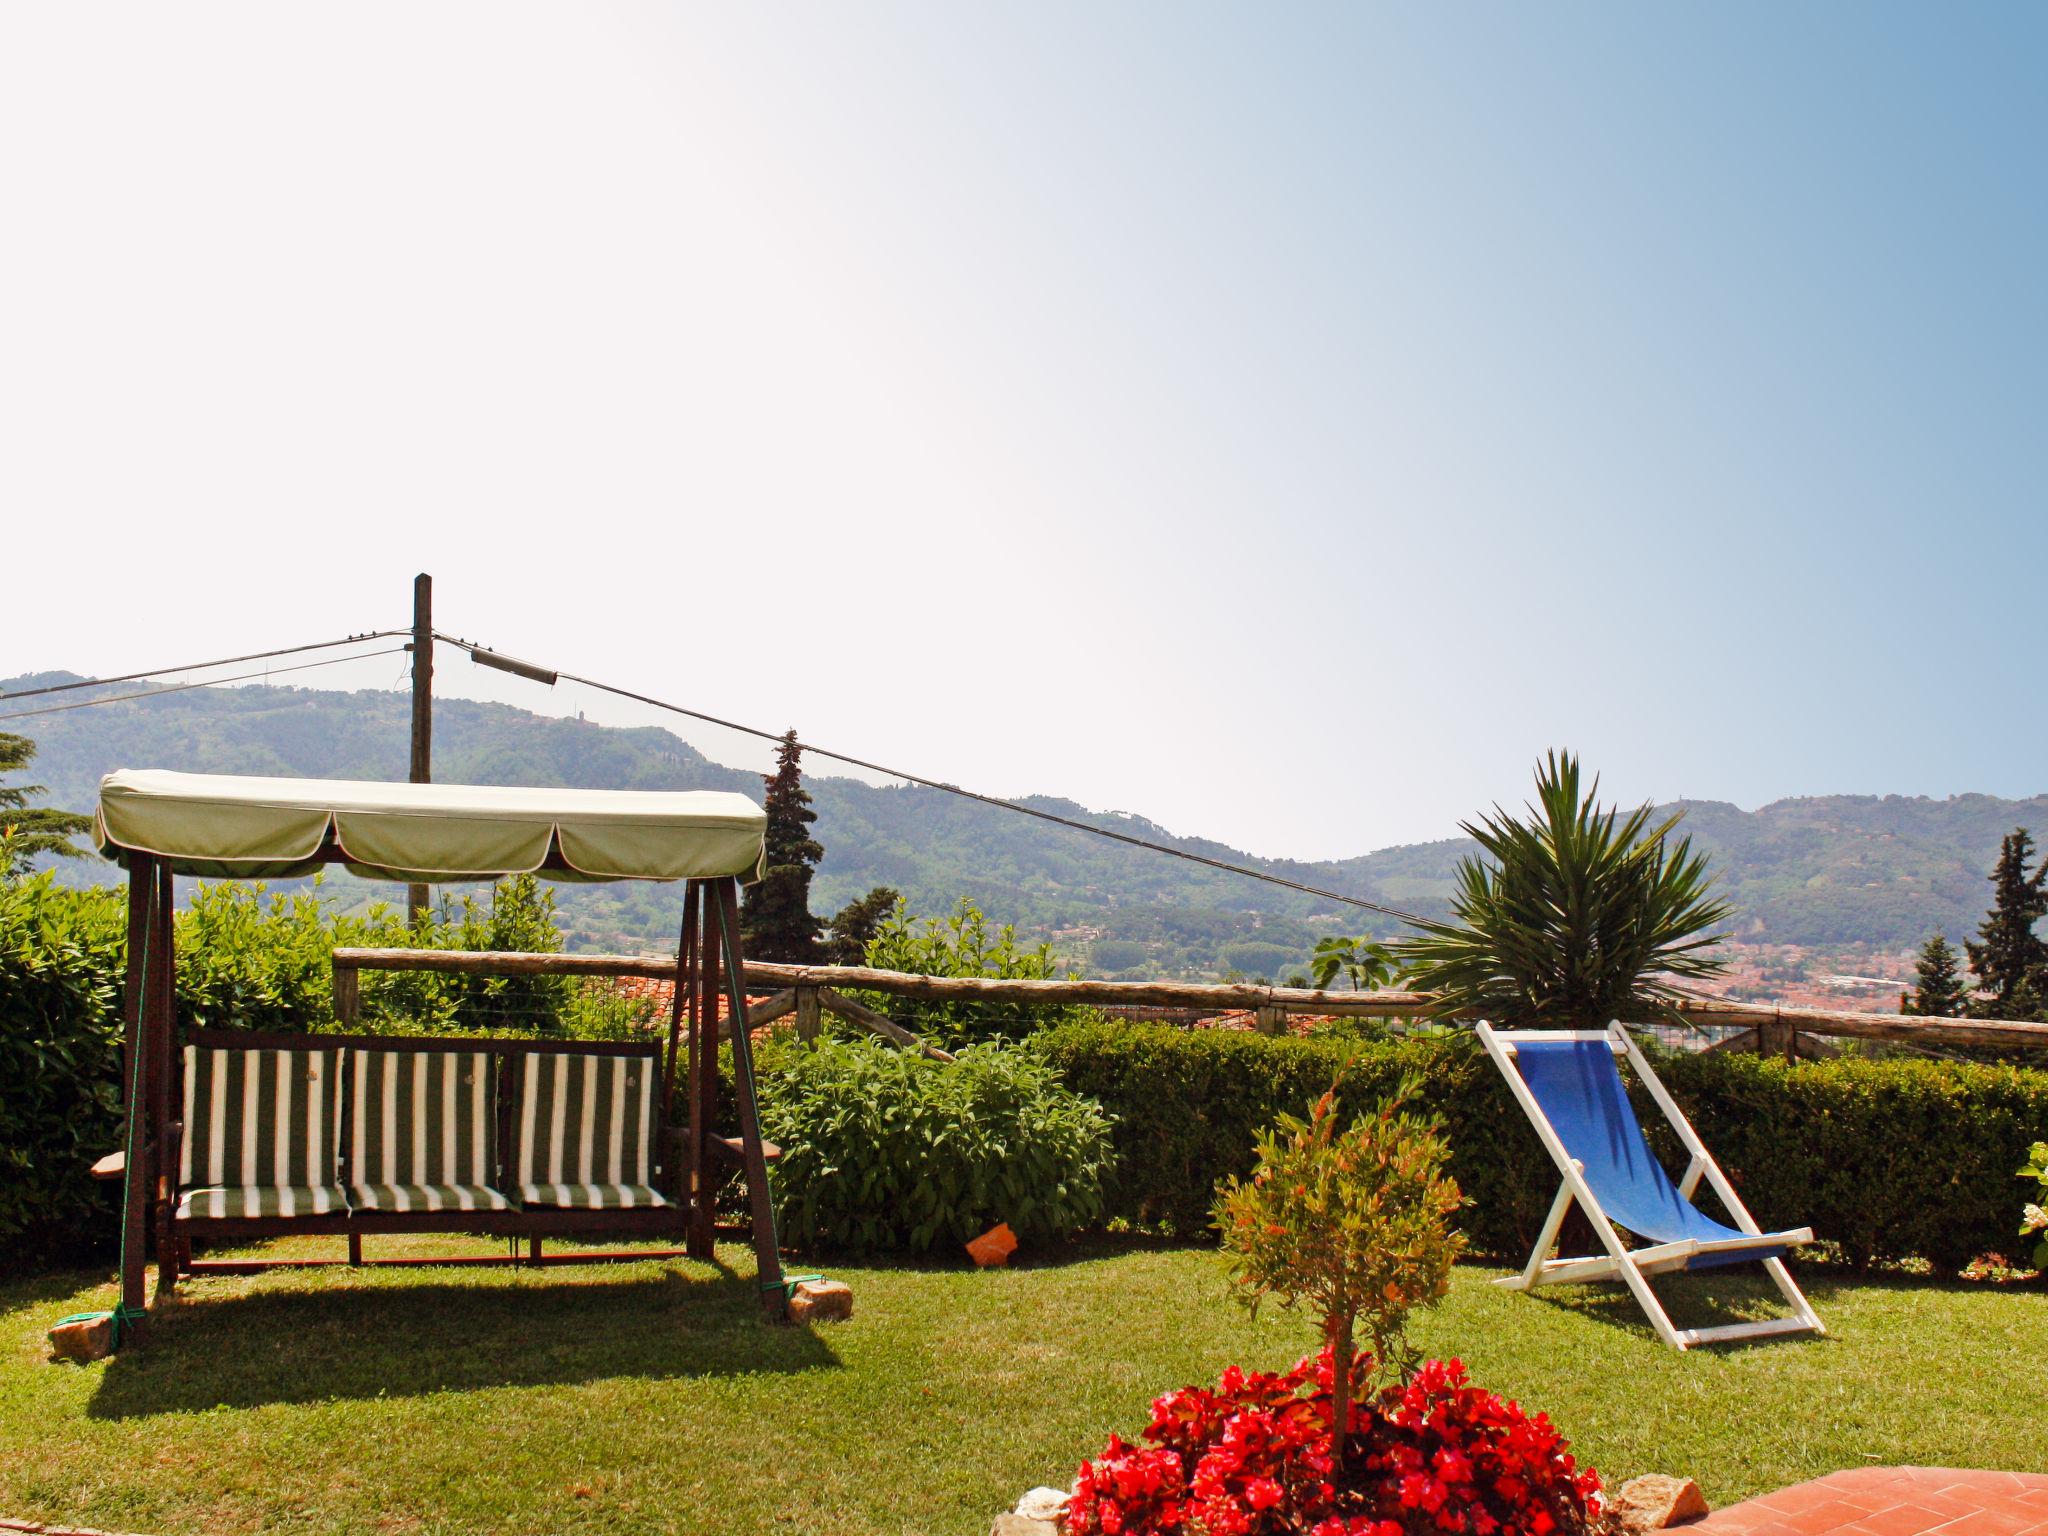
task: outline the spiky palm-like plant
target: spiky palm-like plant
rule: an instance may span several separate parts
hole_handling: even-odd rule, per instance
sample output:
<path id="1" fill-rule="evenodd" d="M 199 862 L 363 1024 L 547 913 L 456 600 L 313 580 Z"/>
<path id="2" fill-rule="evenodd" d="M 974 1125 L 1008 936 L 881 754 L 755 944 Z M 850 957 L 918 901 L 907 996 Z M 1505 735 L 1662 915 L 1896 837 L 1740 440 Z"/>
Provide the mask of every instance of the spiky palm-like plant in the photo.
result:
<path id="1" fill-rule="evenodd" d="M 1670 840 L 1682 812 L 1652 827 L 1647 804 L 1627 815 L 1597 806 L 1598 779 L 1582 794 L 1579 763 L 1571 754 L 1551 752 L 1536 769 L 1537 798 L 1525 820 L 1499 809 L 1462 829 L 1480 844 L 1483 856 L 1460 861 L 1452 922 L 1426 924 L 1421 934 L 1393 946 L 1415 986 L 1438 993 L 1438 1012 L 1477 1014 L 1499 1024 L 1529 1027 L 1597 1028 L 1616 1018 L 1669 1017 L 1683 981 L 1717 975 L 1725 965 L 1705 952 L 1720 938 L 1709 931 L 1729 915 L 1730 907 L 1709 897 L 1705 856 L 1692 851 L 1689 838 Z"/>

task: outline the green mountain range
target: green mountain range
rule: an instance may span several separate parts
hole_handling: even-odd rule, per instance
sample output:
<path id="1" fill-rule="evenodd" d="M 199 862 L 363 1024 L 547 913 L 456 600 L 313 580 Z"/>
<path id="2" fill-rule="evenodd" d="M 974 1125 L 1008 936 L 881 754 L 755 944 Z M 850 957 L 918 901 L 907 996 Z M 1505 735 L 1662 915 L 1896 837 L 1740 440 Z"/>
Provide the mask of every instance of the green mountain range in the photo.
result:
<path id="1" fill-rule="evenodd" d="M 917 912 L 942 912 L 964 897 L 1095 975 L 1283 975 L 1302 966 L 1317 936 L 1392 926 L 1371 914 L 919 787 L 884 787 L 823 775 L 808 777 L 826 855 L 814 887 L 814 907 L 827 914 L 878 883 L 899 888 Z M 1785 800 L 1749 812 L 1719 801 L 1683 802 L 1686 828 L 1710 855 L 1723 894 L 1738 909 L 1732 935 L 1748 941 L 1842 948 L 1913 946 L 1938 928 L 1954 937 L 1973 932 L 1989 895 L 1985 879 L 2003 834 L 2022 824 L 2048 835 L 2048 795 L 2015 800 L 1970 794 L 1949 798 L 1834 796 Z M 408 763 L 409 699 L 397 692 L 244 687 L 180 691 L 0 723 L 39 742 L 34 778 L 50 787 L 50 804 L 90 811 L 101 774 L 125 766 L 320 777 L 404 778 Z M 459 699 L 440 699 L 435 705 L 435 774 L 440 780 L 638 789 L 732 788 L 760 796 L 759 776 L 719 765 L 662 728 L 611 728 Z M 1092 812 L 1070 801 L 1036 796 L 1020 803 L 1430 916 L 1443 911 L 1456 861 L 1472 849 L 1464 838 L 1390 848 L 1338 862 L 1264 859 L 1210 840 L 1175 835 L 1139 817 Z M 558 897 L 572 947 L 644 949 L 673 944 L 674 897 L 657 886 L 559 887 Z M 391 899 L 396 892 L 330 876 L 329 889 L 345 900 Z M 62 673 L 0 682 L 2 692 L 76 679 Z M 105 865 L 72 864 L 67 879 L 105 878 Z"/>

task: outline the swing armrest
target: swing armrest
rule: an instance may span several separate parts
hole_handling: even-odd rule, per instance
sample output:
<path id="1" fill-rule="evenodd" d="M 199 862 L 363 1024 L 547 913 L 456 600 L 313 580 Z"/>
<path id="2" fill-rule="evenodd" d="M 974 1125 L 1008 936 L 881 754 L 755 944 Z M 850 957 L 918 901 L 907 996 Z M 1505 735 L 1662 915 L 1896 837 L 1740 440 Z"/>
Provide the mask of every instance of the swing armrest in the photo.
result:
<path id="1" fill-rule="evenodd" d="M 744 1167 L 744 1150 L 739 1137 L 712 1137 L 709 1146 L 716 1157 L 735 1167 Z M 782 1150 L 778 1145 L 763 1139 L 761 1146 L 765 1162 L 775 1162 L 782 1156 Z"/>

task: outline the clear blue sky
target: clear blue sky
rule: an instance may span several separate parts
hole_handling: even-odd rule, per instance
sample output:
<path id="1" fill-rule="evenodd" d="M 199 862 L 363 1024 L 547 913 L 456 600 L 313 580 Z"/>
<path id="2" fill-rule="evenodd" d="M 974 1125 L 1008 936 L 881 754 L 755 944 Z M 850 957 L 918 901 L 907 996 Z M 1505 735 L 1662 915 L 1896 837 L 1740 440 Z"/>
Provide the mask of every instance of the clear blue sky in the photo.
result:
<path id="1" fill-rule="evenodd" d="M 448 627 L 504 647 L 1000 793 L 1058 792 L 1276 854 L 1338 854 L 1439 835 L 1495 798 L 1518 800 L 1543 748 L 1576 747 L 1623 798 L 2048 791 L 2041 584 L 2048 569 L 2048 12 L 2017 7 L 1502 7 L 1005 6 L 10 10 L 0 17 L 0 434 L 0 496 L 17 556 L 30 529 L 70 543 L 70 584 L 13 581 L 0 621 L 0 674 L 46 665 L 108 671 L 400 620 L 412 571 L 435 571 Z M 448 663 L 447 687 L 635 723 L 649 715 Z M 689 656 L 685 616 L 721 627 L 738 670 Z M 306 678 L 389 685 L 389 658 Z M 168 634 L 136 617 L 148 592 L 176 599 Z M 689 731 L 716 758 L 754 762 L 743 744 Z"/>

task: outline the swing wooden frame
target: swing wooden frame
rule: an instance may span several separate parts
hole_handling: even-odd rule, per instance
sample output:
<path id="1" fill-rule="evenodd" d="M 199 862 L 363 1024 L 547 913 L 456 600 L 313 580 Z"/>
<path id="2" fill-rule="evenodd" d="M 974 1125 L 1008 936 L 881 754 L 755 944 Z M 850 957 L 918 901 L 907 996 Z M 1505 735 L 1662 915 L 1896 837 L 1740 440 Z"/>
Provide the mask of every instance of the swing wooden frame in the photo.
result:
<path id="1" fill-rule="evenodd" d="M 104 789 L 98 839 L 104 852 L 127 867 L 127 967 L 124 992 L 124 1146 L 133 1152 L 102 1159 L 95 1172 L 125 1180 L 121 1306 L 131 1316 L 172 1295 L 181 1277 L 320 1265 L 574 1263 L 684 1256 L 708 1261 L 718 1233 L 715 1198 L 733 1171 L 743 1178 L 763 1312 L 771 1322 L 787 1320 L 787 1297 L 767 1183 L 770 1149 L 761 1137 L 754 1092 L 738 902 L 739 877 L 758 869 L 761 837 L 720 827 L 715 873 L 686 875 L 671 1008 L 664 1040 L 616 1042 L 261 1032 L 195 1028 L 182 1031 L 182 1043 L 207 1048 L 485 1052 L 500 1075 L 498 1148 L 503 1149 L 515 1068 L 520 1058 L 549 1053 L 642 1057 L 659 1072 L 661 1188 L 668 1204 L 635 1208 L 347 1209 L 300 1215 L 211 1216 L 179 1213 L 183 1054 L 175 1004 L 174 884 L 177 873 L 222 874 L 221 858 L 138 847 L 110 828 Z M 435 1232 L 502 1236 L 509 1244 L 503 1255 L 365 1259 L 361 1239 L 370 1235 Z M 194 1258 L 193 1243 L 300 1234 L 341 1235 L 348 1239 L 347 1259 Z M 593 874 L 569 861 L 560 832 L 550 829 L 541 861 L 503 859 L 503 869 L 461 871 L 464 880 L 532 872 L 563 879 L 678 878 L 662 874 Z M 335 863 L 391 879 L 413 871 L 371 867 L 345 847 L 337 817 L 312 851 L 293 850 L 291 869 Z M 544 1255 L 546 1237 L 645 1239 L 679 1238 L 679 1248 Z M 578 791 L 575 804 L 653 815 L 692 796 Z M 720 1034 L 733 1049 L 737 1137 L 718 1136 Z M 433 816 L 435 786 L 335 786 L 420 793 L 404 815 L 417 822 Z M 760 810 L 738 796 L 705 796 L 729 822 L 734 801 L 766 826 Z M 631 828 L 612 834 L 611 855 L 632 844 Z M 678 1125 L 673 1103 L 679 1090 L 686 1110 Z M 157 1271 L 154 1298 L 147 1293 L 150 1263 Z M 316 797 L 323 784 L 305 780 L 305 790 Z M 449 786 L 449 797 L 478 792 Z"/>

